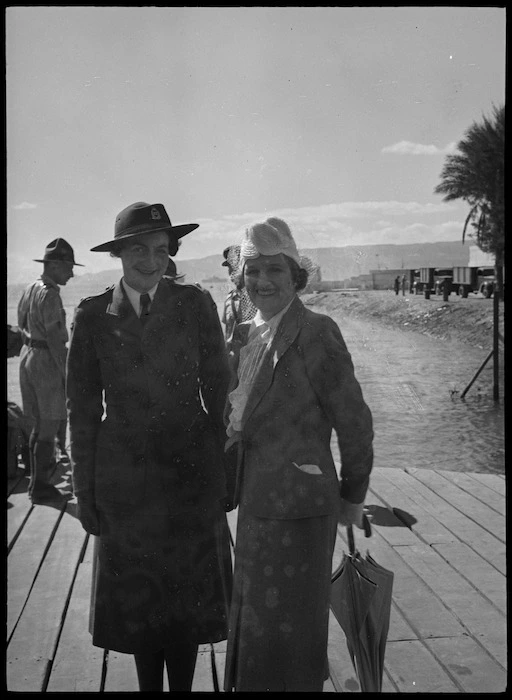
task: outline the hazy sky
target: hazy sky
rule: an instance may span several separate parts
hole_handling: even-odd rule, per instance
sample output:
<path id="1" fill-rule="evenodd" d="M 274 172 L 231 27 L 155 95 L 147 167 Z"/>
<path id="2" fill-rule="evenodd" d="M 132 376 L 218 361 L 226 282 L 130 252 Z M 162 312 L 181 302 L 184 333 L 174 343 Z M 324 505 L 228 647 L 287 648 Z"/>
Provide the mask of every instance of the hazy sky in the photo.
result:
<path id="1" fill-rule="evenodd" d="M 31 259 L 41 257 L 48 242 L 62 236 L 74 246 L 78 274 L 117 267 L 107 253 L 89 253 L 90 247 L 113 238 L 115 214 L 134 201 L 163 202 L 174 224 L 196 222 L 201 227 L 184 238 L 176 261 L 219 253 L 229 244 L 239 242 L 246 225 L 276 214 L 289 221 L 300 247 L 313 247 L 459 240 L 469 207 L 461 202 L 446 204 L 434 192 L 446 156 L 471 125 L 505 101 L 505 8 L 480 7 L 218 7 L 11 7 L 6 8 L 6 59 L 8 282 L 29 281 L 43 269 Z"/>

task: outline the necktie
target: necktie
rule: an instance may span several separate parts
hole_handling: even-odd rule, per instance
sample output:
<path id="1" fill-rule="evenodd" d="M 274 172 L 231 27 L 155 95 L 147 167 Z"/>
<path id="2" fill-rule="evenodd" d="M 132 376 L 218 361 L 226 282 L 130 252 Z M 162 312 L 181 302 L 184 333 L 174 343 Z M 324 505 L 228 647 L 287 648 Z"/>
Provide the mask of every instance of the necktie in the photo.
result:
<path id="1" fill-rule="evenodd" d="M 147 321 L 148 315 L 149 314 L 150 298 L 149 294 L 145 293 L 140 296 L 140 319 L 143 324 Z"/>

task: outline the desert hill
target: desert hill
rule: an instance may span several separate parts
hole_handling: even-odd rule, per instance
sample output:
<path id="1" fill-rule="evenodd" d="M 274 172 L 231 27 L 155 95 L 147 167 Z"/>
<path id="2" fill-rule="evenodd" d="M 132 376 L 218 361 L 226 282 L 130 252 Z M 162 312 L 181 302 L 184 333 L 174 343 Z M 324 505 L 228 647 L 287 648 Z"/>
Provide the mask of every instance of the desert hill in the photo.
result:
<path id="1" fill-rule="evenodd" d="M 470 245 L 462 245 L 461 241 L 397 245 L 391 244 L 318 248 L 303 248 L 300 252 L 320 265 L 322 280 L 347 280 L 354 276 L 366 274 L 375 269 L 407 269 L 431 266 L 468 266 Z M 62 288 L 63 303 L 74 303 L 84 297 L 99 293 L 119 279 L 121 268 L 120 264 L 111 270 L 81 274 L 76 269 L 77 275 L 66 287 Z M 228 281 L 226 268 L 222 267 L 223 257 L 220 253 L 198 259 L 181 260 L 179 254 L 175 259 L 178 271 L 185 275 L 185 283 L 201 283 L 214 277 Z M 7 286 L 7 297 L 8 305 L 16 304 L 26 284 L 16 284 Z"/>

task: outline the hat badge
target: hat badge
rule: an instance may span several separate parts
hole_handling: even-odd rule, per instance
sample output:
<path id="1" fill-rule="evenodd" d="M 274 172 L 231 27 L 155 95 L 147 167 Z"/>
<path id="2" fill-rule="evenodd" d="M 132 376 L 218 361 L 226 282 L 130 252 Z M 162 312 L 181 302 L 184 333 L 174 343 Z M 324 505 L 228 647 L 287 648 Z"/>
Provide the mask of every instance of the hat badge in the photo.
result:
<path id="1" fill-rule="evenodd" d="M 161 220 L 161 215 L 159 211 L 156 207 L 153 207 L 151 210 L 151 218 L 154 220 Z"/>

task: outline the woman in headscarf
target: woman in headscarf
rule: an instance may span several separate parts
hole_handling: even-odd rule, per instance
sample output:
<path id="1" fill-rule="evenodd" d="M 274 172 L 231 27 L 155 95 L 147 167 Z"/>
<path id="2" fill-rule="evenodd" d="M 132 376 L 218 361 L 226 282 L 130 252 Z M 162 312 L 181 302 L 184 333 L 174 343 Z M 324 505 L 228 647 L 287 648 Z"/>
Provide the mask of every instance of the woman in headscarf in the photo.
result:
<path id="1" fill-rule="evenodd" d="M 230 280 L 235 285 L 228 293 L 224 302 L 224 307 L 221 320 L 225 327 L 225 335 L 226 345 L 229 351 L 234 331 L 237 324 L 252 319 L 257 310 L 251 301 L 245 289 L 238 286 L 239 277 L 240 245 L 232 245 L 225 248 L 223 252 L 224 260 L 221 265 L 227 267 Z"/>
<path id="2" fill-rule="evenodd" d="M 307 284 L 307 275 L 288 225 L 276 217 L 249 227 L 241 244 L 240 258 L 241 284 L 258 310 L 252 320 L 236 326 L 230 351 L 233 377 L 226 413 L 228 454 L 239 456 L 233 504 L 239 507 L 235 555 L 234 590 L 230 616 L 224 688 L 228 691 L 321 691 L 328 673 L 327 652 L 329 607 L 332 560 L 337 524 L 363 526 L 363 506 L 373 459 L 373 437 L 372 418 L 355 375 L 351 358 L 337 324 L 329 317 L 306 309 L 297 294 Z M 341 458 L 341 471 L 338 477 L 330 447 L 332 429 L 337 435 Z"/>

